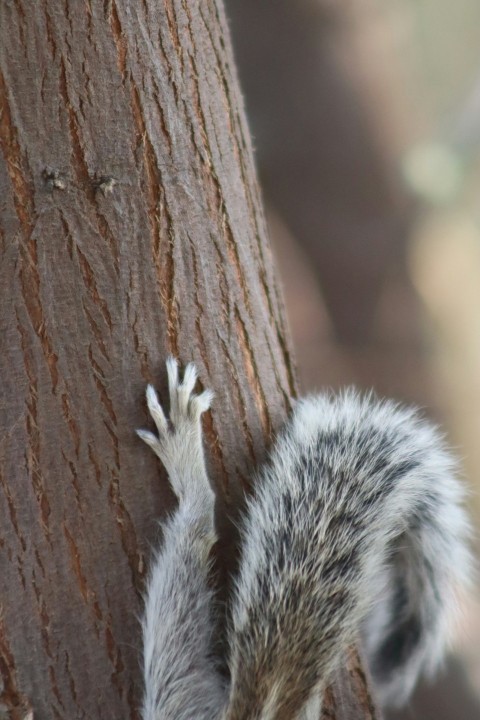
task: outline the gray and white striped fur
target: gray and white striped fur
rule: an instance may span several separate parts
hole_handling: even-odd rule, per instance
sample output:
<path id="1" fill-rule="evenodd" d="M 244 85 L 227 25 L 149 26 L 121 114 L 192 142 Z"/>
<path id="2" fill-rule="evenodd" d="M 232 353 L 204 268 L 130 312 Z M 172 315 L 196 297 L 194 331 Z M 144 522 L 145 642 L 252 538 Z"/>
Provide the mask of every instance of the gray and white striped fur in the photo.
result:
<path id="1" fill-rule="evenodd" d="M 138 431 L 166 466 L 179 505 L 165 527 L 163 543 L 153 560 L 147 590 L 143 626 L 145 686 L 143 720 L 318 720 L 323 693 L 346 648 L 363 630 L 364 644 L 381 703 L 398 705 L 407 699 L 420 673 L 432 673 L 442 657 L 457 586 L 463 584 L 468 574 L 467 521 L 460 505 L 462 492 L 455 475 L 455 465 L 437 430 L 411 410 L 348 391 L 336 397 L 321 395 L 301 400 L 274 445 L 269 460 L 257 473 L 254 496 L 248 500 L 243 523 L 241 560 L 232 603 L 228 637 L 230 682 L 225 681 L 212 658 L 212 636 L 215 623 L 214 599 L 208 583 L 210 550 L 216 539 L 214 523 L 214 494 L 207 478 L 202 447 L 201 415 L 210 405 L 212 393 L 192 394 L 197 377 L 193 364 L 188 365 L 180 383 L 175 359 L 167 360 L 170 395 L 170 423 L 167 419 L 152 387 L 147 390 L 147 403 L 159 434 Z"/>

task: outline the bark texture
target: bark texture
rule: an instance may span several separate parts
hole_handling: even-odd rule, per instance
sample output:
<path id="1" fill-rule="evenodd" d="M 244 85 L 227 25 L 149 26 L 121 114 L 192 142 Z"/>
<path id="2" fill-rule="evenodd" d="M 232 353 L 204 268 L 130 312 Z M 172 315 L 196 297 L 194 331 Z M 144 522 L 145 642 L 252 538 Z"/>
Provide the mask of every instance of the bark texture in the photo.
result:
<path id="1" fill-rule="evenodd" d="M 33 710 L 35 720 L 136 718 L 140 692 L 138 615 L 148 547 L 159 538 L 155 520 L 172 507 L 172 496 L 152 456 L 132 432 L 147 422 L 143 394 L 146 380 L 165 390 L 164 361 L 167 352 L 198 363 L 201 379 L 216 390 L 215 409 L 206 423 L 208 455 L 214 479 L 229 512 L 239 506 L 254 465 L 263 459 L 268 441 L 287 413 L 295 382 L 278 289 L 273 273 L 250 148 L 221 4 L 212 0 L 128 0 L 42 1 L 6 0 L 0 4 L 0 360 L 2 391 L 0 403 L 0 716 L 22 720 Z M 328 718 L 375 717 L 365 682 L 355 658 L 332 693 Z M 222 521 L 225 555 L 230 555 L 228 527 Z"/>

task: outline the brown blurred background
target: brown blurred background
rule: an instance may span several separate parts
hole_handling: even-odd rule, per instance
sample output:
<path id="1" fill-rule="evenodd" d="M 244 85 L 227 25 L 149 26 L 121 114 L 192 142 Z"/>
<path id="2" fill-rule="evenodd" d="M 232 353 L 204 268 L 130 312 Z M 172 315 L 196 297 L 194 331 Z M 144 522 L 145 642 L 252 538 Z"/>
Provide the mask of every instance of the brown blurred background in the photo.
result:
<path id="1" fill-rule="evenodd" d="M 474 0 L 277 0 L 226 0 L 271 228 L 271 236 L 283 281 L 303 391 L 352 384 L 419 405 L 444 425 L 461 458 L 470 493 L 469 504 L 475 528 L 475 556 L 478 549 L 480 462 L 480 229 L 477 206 L 480 184 L 480 2 Z M 435 683 L 422 686 L 404 713 L 386 717 L 446 720 L 480 718 L 480 606 L 478 589 L 470 598 L 460 598 L 463 618 L 455 632 L 452 657 Z"/>

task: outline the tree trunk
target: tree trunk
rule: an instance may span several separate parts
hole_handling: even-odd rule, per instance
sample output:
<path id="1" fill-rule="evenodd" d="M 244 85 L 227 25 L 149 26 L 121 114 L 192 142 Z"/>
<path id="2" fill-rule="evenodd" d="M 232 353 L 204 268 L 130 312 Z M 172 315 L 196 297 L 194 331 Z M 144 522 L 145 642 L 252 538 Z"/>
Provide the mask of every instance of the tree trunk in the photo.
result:
<path id="1" fill-rule="evenodd" d="M 0 664 L 3 680 L 0 715 L 17 720 L 33 715 L 36 720 L 138 718 L 141 590 L 150 544 L 159 538 L 155 520 L 172 507 L 172 494 L 156 463 L 132 430 L 147 423 L 143 395 L 146 380 L 164 389 L 163 361 L 168 352 L 198 364 L 201 378 L 216 390 L 215 408 L 206 429 L 206 444 L 213 477 L 224 501 L 219 513 L 238 507 L 254 466 L 264 458 L 266 444 L 286 416 L 295 382 L 279 292 L 273 272 L 246 127 L 221 3 L 210 0 L 142 0 L 37 1 L 6 0 L 0 4 L 0 288 L 1 374 L 2 380 L 0 460 Z M 354 658 L 332 696 L 330 717 L 374 717 L 363 674 Z M 227 523 L 221 522 L 225 553 L 231 554 Z"/>

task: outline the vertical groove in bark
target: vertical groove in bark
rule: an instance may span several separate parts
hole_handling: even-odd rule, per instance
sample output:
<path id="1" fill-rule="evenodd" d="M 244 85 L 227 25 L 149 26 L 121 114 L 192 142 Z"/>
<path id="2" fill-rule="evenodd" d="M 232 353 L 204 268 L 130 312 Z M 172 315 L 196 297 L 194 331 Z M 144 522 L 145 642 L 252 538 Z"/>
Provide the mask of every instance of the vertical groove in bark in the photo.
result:
<path id="1" fill-rule="evenodd" d="M 24 3 L 19 0 L 0 3 L 0 324 L 2 396 L 0 408 L 0 664 L 4 684 L 0 699 L 14 720 L 23 718 L 31 702 L 37 720 L 136 717 L 139 697 L 139 628 L 140 594 L 149 544 L 157 539 L 155 519 L 171 507 L 172 495 L 154 460 L 136 439 L 132 429 L 145 424 L 144 381 L 154 381 L 164 390 L 163 360 L 169 351 L 198 364 L 202 381 L 216 389 L 215 410 L 205 423 L 212 477 L 231 508 L 238 504 L 254 464 L 262 460 L 271 435 L 285 417 L 295 385 L 289 342 L 273 270 L 223 13 L 216 1 L 98 0 Z M 340 693 L 353 707 L 347 686 Z"/>

